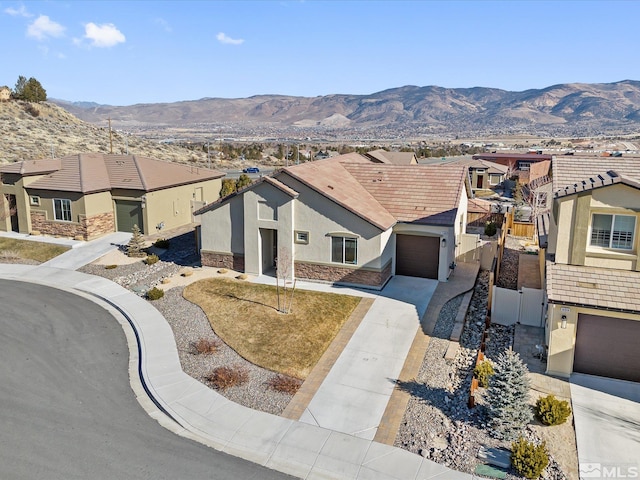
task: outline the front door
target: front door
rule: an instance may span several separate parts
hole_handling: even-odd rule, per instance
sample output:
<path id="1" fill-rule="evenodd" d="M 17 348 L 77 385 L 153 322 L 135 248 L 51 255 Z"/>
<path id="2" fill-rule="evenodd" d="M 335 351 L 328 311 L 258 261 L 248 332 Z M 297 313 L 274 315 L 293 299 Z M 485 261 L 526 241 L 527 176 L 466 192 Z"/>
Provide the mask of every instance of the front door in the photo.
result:
<path id="1" fill-rule="evenodd" d="M 15 195 L 9 194 L 7 198 L 9 206 L 9 211 L 11 222 L 11 230 L 14 232 L 19 232 L 19 224 L 17 204 Z"/>
<path id="2" fill-rule="evenodd" d="M 276 267 L 277 257 L 277 230 L 271 229 L 260 228 L 261 246 L 261 273 L 264 274 L 272 270 Z"/>
<path id="3" fill-rule="evenodd" d="M 477 187 L 478 189 L 482 189 L 483 187 L 484 179 L 484 175 L 481 175 L 477 176 Z"/>

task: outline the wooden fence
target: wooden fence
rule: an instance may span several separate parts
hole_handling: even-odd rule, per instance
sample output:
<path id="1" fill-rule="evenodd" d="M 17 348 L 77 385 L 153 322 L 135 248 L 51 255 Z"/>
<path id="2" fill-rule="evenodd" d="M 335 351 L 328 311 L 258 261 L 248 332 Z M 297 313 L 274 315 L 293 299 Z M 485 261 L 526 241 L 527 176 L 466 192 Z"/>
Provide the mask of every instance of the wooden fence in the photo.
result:
<path id="1" fill-rule="evenodd" d="M 520 222 L 514 221 L 513 215 L 512 211 L 505 214 L 505 219 L 506 229 L 510 235 L 518 237 L 532 238 L 533 239 L 535 235 L 535 225 L 532 223 L 524 222 Z"/>

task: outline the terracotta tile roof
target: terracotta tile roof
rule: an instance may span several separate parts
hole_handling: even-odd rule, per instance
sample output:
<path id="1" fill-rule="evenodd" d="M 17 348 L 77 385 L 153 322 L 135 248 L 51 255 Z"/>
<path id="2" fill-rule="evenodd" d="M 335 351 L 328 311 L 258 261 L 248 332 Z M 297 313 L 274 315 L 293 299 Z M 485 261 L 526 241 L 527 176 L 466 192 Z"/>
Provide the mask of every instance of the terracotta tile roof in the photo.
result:
<path id="1" fill-rule="evenodd" d="M 117 188 L 148 191 L 151 191 L 223 177 L 224 173 L 216 171 L 188 166 L 135 155 L 113 155 L 89 153 L 90 154 L 79 154 L 56 159 L 60 166 L 44 177 L 30 184 L 29 189 L 68 191 L 86 193 L 105 191 Z M 25 166 L 25 171 L 34 171 L 35 166 Z M 39 160 L 32 163 L 44 162 L 52 160 Z"/>
<path id="2" fill-rule="evenodd" d="M 402 165 L 408 165 L 413 164 L 416 160 L 415 153 L 411 152 L 391 152 L 381 149 L 370 151 L 365 154 L 365 155 L 381 163 L 389 164 Z"/>
<path id="3" fill-rule="evenodd" d="M 491 213 L 492 207 L 492 202 L 483 199 L 477 198 L 472 198 L 468 200 L 467 212 L 476 213 Z"/>
<path id="4" fill-rule="evenodd" d="M 527 160 L 536 161 L 551 160 L 553 156 L 549 154 L 545 154 L 527 153 L 528 154 L 516 153 L 501 152 L 499 153 L 484 153 L 472 155 L 474 159 L 485 159 L 491 161 L 499 159 Z"/>
<path id="5" fill-rule="evenodd" d="M 284 168 L 275 173 L 273 178 L 265 177 L 261 180 L 283 189 L 281 185 L 297 196 L 296 192 L 287 185 L 293 178 L 384 231 L 399 222 L 453 226 L 461 194 L 466 195 L 465 185 L 466 167 L 459 165 L 400 165 L 373 163 L 360 154 L 348 154 L 332 158 L 302 164 Z M 203 207 L 194 214 L 201 214 L 218 207 L 237 195 L 243 193 L 243 190 Z M 255 183 L 247 188 L 255 188 Z"/>
<path id="6" fill-rule="evenodd" d="M 547 262 L 547 293 L 550 303 L 563 303 L 577 305 L 584 305 L 607 309 L 640 313 L 640 272 L 571 265 L 558 264 Z"/>
<path id="7" fill-rule="evenodd" d="M 531 164 L 529 172 L 530 172 L 529 181 L 532 182 L 537 179 L 549 175 L 551 166 L 551 160 L 544 160 L 546 161 L 536 162 Z"/>
<path id="8" fill-rule="evenodd" d="M 26 176 L 36 175 L 48 173 L 61 169 L 61 160 L 57 158 L 55 159 L 44 159 L 32 161 L 22 161 L 0 166 L 0 173 L 11 173 Z"/>
<path id="9" fill-rule="evenodd" d="M 422 224 L 441 225 L 454 225 L 460 197 L 464 193 L 464 181 L 467 168 L 463 165 L 393 165 L 357 164 L 343 163 L 344 167 L 355 180 L 368 192 L 398 221 Z"/>
<path id="10" fill-rule="evenodd" d="M 618 175 L 632 179 L 640 180 L 640 157 L 597 157 L 587 156 L 583 157 L 577 156 L 556 156 L 553 160 L 552 168 L 553 174 L 553 187 L 554 193 L 565 188 L 611 170 L 616 172 Z"/>
<path id="11" fill-rule="evenodd" d="M 360 164 L 380 168 L 383 164 L 373 164 L 363 156 L 356 154 L 348 154 L 329 159 L 306 163 L 286 168 L 274 175 L 278 178 L 286 174 L 301 182 L 374 225 L 382 230 L 386 230 L 392 227 L 396 222 L 396 218 L 383 207 L 378 200 L 361 185 L 345 168 L 346 162 L 356 165 Z M 391 168 L 398 168 L 396 165 Z M 282 179 L 286 184 L 286 179 Z"/>

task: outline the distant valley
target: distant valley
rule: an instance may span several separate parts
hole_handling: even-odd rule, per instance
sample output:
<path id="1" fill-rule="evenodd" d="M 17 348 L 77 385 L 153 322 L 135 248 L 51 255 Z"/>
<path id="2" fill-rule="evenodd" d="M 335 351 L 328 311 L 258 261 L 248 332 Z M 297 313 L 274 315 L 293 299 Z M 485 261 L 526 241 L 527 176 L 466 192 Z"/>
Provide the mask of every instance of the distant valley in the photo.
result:
<path id="1" fill-rule="evenodd" d="M 407 139 L 529 134 L 543 137 L 564 136 L 583 137 L 618 134 L 630 134 L 640 131 L 640 81 L 626 80 L 608 84 L 563 84 L 518 92 L 489 88 L 454 88 L 405 86 L 367 95 L 331 95 L 316 97 L 298 97 L 279 95 L 264 95 L 235 99 L 214 98 L 166 103 L 120 106 L 100 105 L 89 102 L 69 102 L 61 100 L 51 100 L 84 121 L 105 126 L 110 117 L 113 127 L 133 131 L 151 130 L 160 136 L 177 132 L 198 136 L 239 136 L 261 138 L 382 139 L 402 138 Z"/>

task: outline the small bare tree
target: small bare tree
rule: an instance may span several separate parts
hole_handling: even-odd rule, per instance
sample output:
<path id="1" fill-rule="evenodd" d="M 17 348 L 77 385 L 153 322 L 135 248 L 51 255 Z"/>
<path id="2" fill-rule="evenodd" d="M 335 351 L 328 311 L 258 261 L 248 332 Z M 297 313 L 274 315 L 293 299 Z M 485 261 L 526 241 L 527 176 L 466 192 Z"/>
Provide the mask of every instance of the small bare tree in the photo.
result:
<path id="1" fill-rule="evenodd" d="M 291 287 L 287 288 L 287 282 L 290 282 L 292 275 L 292 258 L 290 250 L 284 247 L 280 247 L 278 250 L 278 256 L 276 260 L 277 300 L 277 308 L 279 312 L 287 314 L 291 312 L 296 283 L 295 278 Z M 282 289 L 280 285 L 282 282 Z"/>

